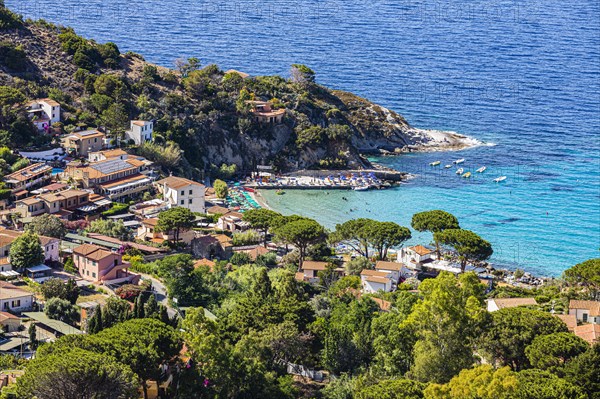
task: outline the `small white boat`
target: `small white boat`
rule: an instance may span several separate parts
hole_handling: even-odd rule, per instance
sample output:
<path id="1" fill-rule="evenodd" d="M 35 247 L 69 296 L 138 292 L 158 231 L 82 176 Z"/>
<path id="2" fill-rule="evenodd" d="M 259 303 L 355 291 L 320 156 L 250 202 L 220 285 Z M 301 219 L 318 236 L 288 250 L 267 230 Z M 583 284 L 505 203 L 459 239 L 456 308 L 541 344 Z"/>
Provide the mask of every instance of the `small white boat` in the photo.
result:
<path id="1" fill-rule="evenodd" d="M 448 169 L 452 167 L 452 165 L 450 164 L 448 164 L 443 167 L 446 169 Z"/>
<path id="2" fill-rule="evenodd" d="M 369 190 L 369 187 L 367 186 L 357 186 L 353 187 L 353 190 L 356 191 L 365 191 Z"/>
<path id="3" fill-rule="evenodd" d="M 436 162 L 432 162 L 431 161 L 430 166 L 437 166 L 441 164 L 441 161 L 434 161 Z"/>
<path id="4" fill-rule="evenodd" d="M 503 176 L 499 177 L 493 180 L 494 182 L 498 183 L 503 181 L 507 179 L 507 176 Z"/>
<path id="5" fill-rule="evenodd" d="M 476 170 L 477 171 L 475 172 L 482 173 L 487 169 L 486 166 L 482 166 L 482 167 Z"/>
<path id="6" fill-rule="evenodd" d="M 471 172 L 467 172 L 461 176 L 464 178 L 470 178 L 471 176 Z"/>
<path id="7" fill-rule="evenodd" d="M 464 169 L 463 168 L 459 168 L 456 172 L 456 174 L 461 175 L 464 171 Z"/>
<path id="8" fill-rule="evenodd" d="M 465 159 L 463 158 L 461 159 L 455 160 L 454 163 L 455 164 L 457 165 L 465 162 Z"/>

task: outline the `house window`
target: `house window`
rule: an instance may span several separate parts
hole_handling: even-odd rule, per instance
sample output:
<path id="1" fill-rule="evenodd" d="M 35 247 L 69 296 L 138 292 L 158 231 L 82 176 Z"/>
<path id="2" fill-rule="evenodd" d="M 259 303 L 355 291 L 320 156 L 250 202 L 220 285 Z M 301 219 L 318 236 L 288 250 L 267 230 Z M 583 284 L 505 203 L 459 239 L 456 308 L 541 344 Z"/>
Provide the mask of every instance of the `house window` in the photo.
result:
<path id="1" fill-rule="evenodd" d="M 587 313 L 583 313 L 583 314 L 582 318 L 583 322 L 587 322 L 588 320 L 588 315 Z"/>
<path id="2" fill-rule="evenodd" d="M 181 190 L 181 194 L 183 197 L 184 193 L 184 190 Z"/>
<path id="3" fill-rule="evenodd" d="M 96 273 L 94 272 L 92 272 L 92 277 L 95 278 L 96 278 Z"/>
<path id="4" fill-rule="evenodd" d="M 90 275 L 89 270 L 87 270 L 86 273 L 88 276 Z"/>
<path id="5" fill-rule="evenodd" d="M 183 199 L 180 201 L 180 205 L 184 205 L 185 201 Z"/>
<path id="6" fill-rule="evenodd" d="M 12 302 L 12 306 L 13 308 L 20 307 L 21 305 L 21 301 L 19 300 L 13 300 Z"/>
<path id="7" fill-rule="evenodd" d="M 3 309 L 5 310 L 9 309 L 9 302 L 7 301 L 8 302 L 4 302 L 3 305 Z"/>
<path id="8" fill-rule="evenodd" d="M 190 197 L 189 202 L 189 204 L 192 204 L 192 200 L 193 201 Z"/>
<path id="9" fill-rule="evenodd" d="M 189 195 L 192 195 L 193 194 L 193 190 L 191 188 L 189 191 Z"/>

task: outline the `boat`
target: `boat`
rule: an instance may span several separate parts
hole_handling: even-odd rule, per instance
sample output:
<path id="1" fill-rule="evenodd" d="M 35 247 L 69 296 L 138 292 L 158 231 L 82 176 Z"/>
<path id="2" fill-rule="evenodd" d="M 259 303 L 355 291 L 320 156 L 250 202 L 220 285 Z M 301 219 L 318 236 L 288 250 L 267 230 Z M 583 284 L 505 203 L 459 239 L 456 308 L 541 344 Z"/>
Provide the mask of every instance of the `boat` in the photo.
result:
<path id="1" fill-rule="evenodd" d="M 477 171 L 475 172 L 482 173 L 487 169 L 486 166 L 482 166 L 482 167 L 476 170 Z"/>
<path id="2" fill-rule="evenodd" d="M 276 193 L 277 195 L 281 195 L 286 194 L 284 193 L 286 192 L 281 189 L 277 190 Z"/>
<path id="3" fill-rule="evenodd" d="M 446 169 L 448 169 L 452 167 L 452 165 L 450 164 L 448 164 L 443 167 Z"/>
<path id="4" fill-rule="evenodd" d="M 365 191 L 369 190 L 369 187 L 367 186 L 357 186 L 353 187 L 353 190 L 356 191 Z"/>
<path id="5" fill-rule="evenodd" d="M 464 178 L 470 178 L 471 176 L 471 172 L 467 172 L 461 176 Z"/>
<path id="6" fill-rule="evenodd" d="M 465 159 L 463 158 L 461 159 L 455 160 L 453 163 L 457 165 L 465 162 Z"/>
<path id="7" fill-rule="evenodd" d="M 437 166 L 441 164 L 441 161 L 434 161 L 436 162 L 432 162 L 431 161 L 430 166 Z"/>
<path id="8" fill-rule="evenodd" d="M 503 181 L 507 179 L 507 176 L 501 176 L 493 180 L 494 182 L 498 183 Z"/>
<path id="9" fill-rule="evenodd" d="M 464 169 L 463 168 L 459 168 L 456 172 L 456 174 L 461 175 L 464 171 Z"/>

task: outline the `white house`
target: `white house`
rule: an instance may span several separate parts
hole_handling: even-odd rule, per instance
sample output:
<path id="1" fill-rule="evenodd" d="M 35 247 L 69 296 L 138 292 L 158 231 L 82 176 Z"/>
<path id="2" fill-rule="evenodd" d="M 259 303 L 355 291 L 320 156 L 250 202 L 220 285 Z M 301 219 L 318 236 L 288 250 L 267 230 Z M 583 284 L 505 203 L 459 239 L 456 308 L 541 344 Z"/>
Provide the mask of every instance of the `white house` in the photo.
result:
<path id="1" fill-rule="evenodd" d="M 132 120 L 129 130 L 125 132 L 126 139 L 134 141 L 136 145 L 140 145 L 143 143 L 148 142 L 152 140 L 153 128 L 153 122 L 150 121 Z"/>
<path id="2" fill-rule="evenodd" d="M 421 245 L 411 246 L 413 247 L 402 248 L 398 255 L 398 260 L 402 263 L 406 264 L 410 268 L 420 270 L 423 265 L 430 262 L 434 261 L 434 251 L 431 250 Z"/>
<path id="3" fill-rule="evenodd" d="M 393 290 L 393 284 L 391 276 L 391 273 L 381 271 L 364 269 L 361 273 L 361 281 L 363 289 L 363 293 L 375 293 L 379 291 L 390 292 Z"/>
<path id="4" fill-rule="evenodd" d="M 60 121 L 60 114 L 61 108 L 59 103 L 49 98 L 37 99 L 28 103 L 28 108 L 27 110 L 29 119 L 31 119 L 34 125 L 40 130 L 44 130 L 50 127 L 55 123 Z"/>
<path id="5" fill-rule="evenodd" d="M 537 305 L 536 299 L 532 298 L 493 298 L 487 300 L 487 308 L 488 312 L 493 312 L 502 309 L 506 308 L 510 308 L 522 306 L 528 306 Z"/>
<path id="6" fill-rule="evenodd" d="M 206 213 L 205 202 L 205 186 L 202 184 L 188 179 L 172 176 L 166 178 L 158 181 L 154 184 L 157 187 L 158 191 L 162 193 L 164 202 L 168 203 L 170 207 L 176 207 L 176 206 L 188 208 L 191 212 Z"/>
<path id="7" fill-rule="evenodd" d="M 401 270 L 403 269 L 404 265 L 400 263 L 394 262 L 381 261 L 377 261 L 375 266 L 375 270 L 380 272 L 387 273 L 396 285 L 399 281 L 401 276 Z"/>
<path id="8" fill-rule="evenodd" d="M 40 241 L 44 251 L 45 262 L 49 262 L 47 261 L 55 262 L 59 261 L 59 254 L 60 240 L 56 238 L 43 236 L 39 236 Z"/>
<path id="9" fill-rule="evenodd" d="M 17 287 L 12 284 L 2 281 L 0 281 L 0 311 L 9 311 L 20 312 L 30 310 L 33 303 L 33 294 Z"/>
<path id="10" fill-rule="evenodd" d="M 572 300 L 570 300 L 569 305 L 569 315 L 574 315 L 578 322 L 597 324 L 600 324 L 600 301 Z"/>

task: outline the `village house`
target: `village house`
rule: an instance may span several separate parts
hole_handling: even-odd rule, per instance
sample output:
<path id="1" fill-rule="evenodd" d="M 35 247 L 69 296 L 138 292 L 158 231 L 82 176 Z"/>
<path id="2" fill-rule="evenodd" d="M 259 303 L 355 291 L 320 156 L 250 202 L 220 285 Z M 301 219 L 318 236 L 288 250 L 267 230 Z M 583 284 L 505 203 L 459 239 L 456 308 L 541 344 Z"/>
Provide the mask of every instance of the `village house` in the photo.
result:
<path id="1" fill-rule="evenodd" d="M 257 245 L 257 246 L 234 249 L 235 254 L 236 253 L 244 253 L 248 255 L 250 258 L 254 263 L 259 256 L 263 256 L 273 251 L 261 245 Z"/>
<path id="2" fill-rule="evenodd" d="M 576 315 L 554 314 L 554 316 L 555 316 L 562 320 L 566 325 L 569 331 L 570 332 L 574 332 L 575 328 L 577 325 L 577 320 L 575 316 Z"/>
<path id="3" fill-rule="evenodd" d="M 255 121 L 259 123 L 270 124 L 277 124 L 281 123 L 286 112 L 286 109 L 274 109 L 272 104 L 270 102 L 260 101 L 248 101 L 246 102 L 252 106 L 251 112 L 253 116 Z"/>
<path id="4" fill-rule="evenodd" d="M 215 235 L 206 235 L 195 237 L 191 243 L 191 250 L 194 257 L 212 259 L 216 258 L 221 259 L 229 259 L 233 254 L 232 250 L 233 248 L 232 239 L 226 235 L 222 234 Z"/>
<path id="5" fill-rule="evenodd" d="M 502 309 L 507 308 L 511 308 L 523 306 L 533 306 L 538 304 L 534 298 L 492 298 L 487 300 L 487 308 L 488 312 L 493 312 Z"/>
<path id="6" fill-rule="evenodd" d="M 68 135 L 62 139 L 62 146 L 67 153 L 82 157 L 87 157 L 90 152 L 96 152 L 104 148 L 106 135 L 98 130 L 89 130 L 73 133 Z"/>
<path id="7" fill-rule="evenodd" d="M 591 345 L 593 345 L 600 342 L 600 324 L 585 324 L 583 325 L 579 325 L 574 328 L 574 334 L 586 341 Z"/>
<path id="8" fill-rule="evenodd" d="M 392 272 L 388 272 L 373 270 L 365 269 L 360 273 L 361 281 L 364 293 L 375 293 L 379 291 L 387 292 L 391 292 L 394 288 L 392 276 Z"/>
<path id="9" fill-rule="evenodd" d="M 4 332 L 14 332 L 19 330 L 21 326 L 21 319 L 17 316 L 5 311 L 0 311 L 0 326 Z"/>
<path id="10" fill-rule="evenodd" d="M 50 192 L 33 197 L 29 197 L 15 202 L 15 213 L 19 213 L 24 218 L 29 218 L 41 215 L 47 213 L 65 217 L 69 216 L 72 212 L 89 203 L 89 199 L 90 193 L 86 191 L 73 189 L 68 189 L 56 193 Z"/>
<path id="11" fill-rule="evenodd" d="M 18 171 L 5 176 L 3 179 L 7 188 L 11 190 L 13 198 L 18 199 L 26 197 L 28 195 L 28 191 L 34 188 L 44 185 L 51 179 L 52 167 L 43 163 L 34 163 Z"/>
<path id="12" fill-rule="evenodd" d="M 395 262 L 377 261 L 375 266 L 375 270 L 389 274 L 392 280 L 394 285 L 396 285 L 400 282 L 405 280 L 405 279 L 418 276 L 415 271 L 408 268 L 402 263 Z"/>
<path id="13" fill-rule="evenodd" d="M 398 260 L 402 263 L 406 264 L 410 268 L 418 270 L 421 270 L 422 266 L 433 261 L 434 259 L 434 251 L 431 250 L 421 245 L 417 245 L 409 247 L 405 248 L 402 248 L 398 255 Z"/>
<path id="14" fill-rule="evenodd" d="M 45 262 L 49 263 L 52 262 L 57 262 L 59 259 L 59 254 L 60 240 L 56 238 L 43 236 L 39 236 L 40 241 L 44 254 Z M 0 229 L 0 259 L 7 258 L 10 252 L 10 247 L 15 240 L 23 234 L 24 232 L 7 229 Z M 7 259 L 5 264 L 2 265 L 5 271 L 12 270 L 9 259 Z"/>
<path id="15" fill-rule="evenodd" d="M 122 255 L 116 251 L 112 251 L 94 244 L 83 244 L 73 249 L 73 258 L 74 264 L 83 279 L 97 283 L 112 284 L 120 282 L 129 282 L 135 284 L 139 281 L 140 276 L 129 271 L 130 263 L 122 261 Z"/>
<path id="16" fill-rule="evenodd" d="M 164 202 L 168 203 L 170 207 L 183 207 L 188 209 L 193 212 L 202 213 L 206 213 L 205 202 L 205 186 L 202 184 L 188 179 L 172 176 L 165 178 L 154 183 L 154 184 L 158 191 L 162 194 Z"/>
<path id="17" fill-rule="evenodd" d="M 600 301 L 572 300 L 570 300 L 569 305 L 569 315 L 574 315 L 579 323 L 585 323 L 600 324 Z"/>
<path id="18" fill-rule="evenodd" d="M 153 129 L 153 122 L 149 121 L 133 120 L 131 122 L 130 129 L 125 132 L 125 139 L 133 141 L 137 145 L 152 141 Z"/>
<path id="19" fill-rule="evenodd" d="M 160 245 L 166 241 L 174 241 L 175 239 L 174 232 L 171 231 L 167 232 L 161 232 L 157 230 L 158 218 L 148 218 L 142 220 L 140 225 L 137 230 L 136 238 L 140 240 L 152 242 Z M 194 230 L 181 230 L 179 234 L 179 242 L 182 242 L 189 245 L 195 236 Z"/>
<path id="20" fill-rule="evenodd" d="M 27 109 L 28 117 L 37 128 L 39 131 L 48 131 L 51 126 L 55 123 L 60 122 L 60 117 L 61 107 L 59 103 L 49 98 L 37 99 L 32 101 L 27 104 Z"/>
<path id="21" fill-rule="evenodd" d="M 0 310 L 4 312 L 10 311 L 13 312 L 20 312 L 29 310 L 32 306 L 34 298 L 32 293 L 19 288 L 12 284 L 4 281 L 0 281 Z"/>
<path id="22" fill-rule="evenodd" d="M 229 231 L 233 233 L 245 231 L 249 228 L 250 224 L 243 220 L 243 216 L 240 212 L 230 211 L 227 213 L 222 215 L 218 220 L 216 225 L 217 229 Z"/>
<path id="23" fill-rule="evenodd" d="M 123 159 L 127 159 L 129 155 L 127 152 L 121 149 L 107 149 L 109 150 L 104 150 L 93 152 L 88 153 L 88 160 L 90 163 L 103 161 L 109 159 L 118 158 Z"/>
<path id="24" fill-rule="evenodd" d="M 326 270 L 329 263 L 320 261 L 303 261 L 302 264 L 301 271 L 296 274 L 296 279 L 300 281 L 306 281 L 312 283 L 319 282 L 318 272 Z"/>
<path id="25" fill-rule="evenodd" d="M 111 158 L 87 165 L 71 163 L 67 165 L 64 175 L 74 180 L 85 189 L 94 189 L 96 193 L 103 195 L 113 201 L 119 201 L 135 195 L 148 189 L 152 182 L 152 178 L 142 173 L 146 168 L 148 163 L 144 158 L 129 156 L 123 160 L 121 157 Z"/>
<path id="26" fill-rule="evenodd" d="M 230 212 L 228 208 L 216 205 L 215 205 L 206 209 L 206 213 L 209 215 L 221 215 L 221 216 Z"/>

